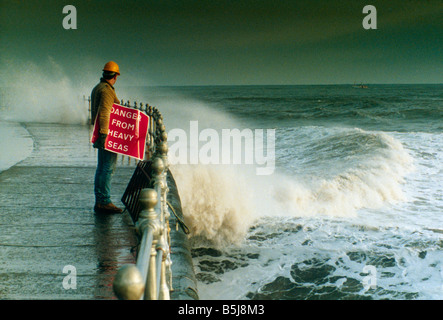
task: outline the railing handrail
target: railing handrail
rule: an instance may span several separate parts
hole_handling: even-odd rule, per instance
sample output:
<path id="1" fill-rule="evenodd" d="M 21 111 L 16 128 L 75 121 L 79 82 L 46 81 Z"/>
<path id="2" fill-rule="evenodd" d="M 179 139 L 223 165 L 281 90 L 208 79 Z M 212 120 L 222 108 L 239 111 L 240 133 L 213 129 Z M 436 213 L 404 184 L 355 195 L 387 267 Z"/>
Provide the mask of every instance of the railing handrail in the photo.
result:
<path id="1" fill-rule="evenodd" d="M 125 104 L 122 99 L 122 105 L 140 110 L 146 113 L 150 118 L 147 135 L 147 145 L 145 159 L 150 159 L 151 163 L 149 170 L 151 188 L 142 189 L 139 194 L 139 206 L 141 210 L 135 223 L 137 232 L 141 239 L 136 265 L 124 265 L 118 272 L 114 280 L 114 291 L 119 299 L 134 299 L 169 300 L 172 287 L 172 280 L 169 235 L 169 213 L 167 201 L 167 175 L 168 167 L 167 154 L 168 150 L 167 141 L 167 135 L 161 114 L 156 108 L 146 104 L 134 102 L 133 107 L 128 100 Z"/>

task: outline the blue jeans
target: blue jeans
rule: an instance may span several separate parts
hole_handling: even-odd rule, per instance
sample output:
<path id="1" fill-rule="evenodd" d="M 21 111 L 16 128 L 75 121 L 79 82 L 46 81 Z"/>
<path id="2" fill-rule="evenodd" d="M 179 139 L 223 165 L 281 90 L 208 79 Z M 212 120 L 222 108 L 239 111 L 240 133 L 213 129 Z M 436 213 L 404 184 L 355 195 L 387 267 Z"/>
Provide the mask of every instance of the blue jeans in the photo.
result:
<path id="1" fill-rule="evenodd" d="M 98 149 L 98 159 L 96 172 L 95 176 L 94 191 L 97 204 L 105 205 L 111 203 L 111 193 L 110 195 L 111 187 L 111 179 L 116 167 L 117 154 L 103 149 Z"/>

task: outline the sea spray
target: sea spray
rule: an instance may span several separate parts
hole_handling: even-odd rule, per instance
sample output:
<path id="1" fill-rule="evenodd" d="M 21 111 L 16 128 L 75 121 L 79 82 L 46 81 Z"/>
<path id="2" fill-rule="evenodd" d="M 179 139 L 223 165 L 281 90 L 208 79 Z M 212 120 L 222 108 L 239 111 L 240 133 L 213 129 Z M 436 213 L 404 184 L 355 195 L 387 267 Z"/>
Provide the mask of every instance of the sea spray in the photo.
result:
<path id="1" fill-rule="evenodd" d="M 309 216 L 320 214 L 331 216 L 354 216 L 360 208 L 378 208 L 388 203 L 405 200 L 401 185 L 404 181 L 404 176 L 413 169 L 412 158 L 404 148 L 400 142 L 387 134 L 366 132 L 360 129 L 348 129 L 343 132 L 334 135 L 335 143 L 335 148 L 339 149 L 338 144 L 344 149 L 348 149 L 348 152 L 343 152 L 340 159 L 334 161 L 330 159 L 333 175 L 324 168 L 317 176 L 311 174 L 309 182 L 296 176 L 283 176 L 275 186 L 275 205 L 281 208 L 281 212 L 295 216 Z M 359 147 L 355 146 L 355 141 L 346 141 L 346 139 L 358 140 Z M 345 165 L 334 165 L 336 161 L 347 164 Z M 320 140 L 312 143 L 323 144 Z M 331 136 L 326 138 L 331 143 Z"/>
<path id="2" fill-rule="evenodd" d="M 185 221 L 191 232 L 192 241 L 196 245 L 208 245 L 219 247 L 229 244 L 241 242 L 255 219 L 254 214 L 255 208 L 250 191 L 252 186 L 248 186 L 244 178 L 236 168 L 231 166 L 189 165 L 178 165 L 171 168 L 179 188 Z"/>
<path id="3" fill-rule="evenodd" d="M 87 97 L 92 88 L 85 88 L 85 83 L 79 84 L 73 83 L 65 71 L 53 58 L 49 57 L 47 63 L 43 64 L 38 64 L 28 61 L 24 62 L 11 60 L 3 64 L 6 70 L 4 71 L 7 76 L 4 84 L 7 88 L 1 99 L 1 106 L 3 107 L 2 118 L 9 121 L 72 124 L 86 124 L 88 117 L 88 112 L 87 101 L 83 101 L 83 96 Z"/>
<path id="4" fill-rule="evenodd" d="M 347 159 L 348 167 L 327 178 L 322 174 L 312 178 L 309 182 L 299 176 L 277 172 L 269 176 L 259 176 L 242 166 L 181 165 L 174 168 L 183 202 L 184 216 L 191 229 L 193 239 L 200 244 L 205 242 L 217 246 L 229 244 L 237 244 L 244 240 L 248 230 L 258 218 L 269 216 L 278 217 L 307 217 L 321 215 L 336 217 L 354 217 L 360 209 L 377 208 L 390 203 L 405 200 L 401 185 L 404 181 L 404 177 L 412 168 L 412 159 L 399 141 L 384 133 L 372 133 L 357 129 L 350 129 L 345 133 L 340 133 L 334 137 L 338 140 L 353 138 L 365 142 L 360 148 L 367 149 L 364 155 L 352 153 L 341 155 Z M 339 143 L 348 149 L 345 142 L 341 141 Z"/>

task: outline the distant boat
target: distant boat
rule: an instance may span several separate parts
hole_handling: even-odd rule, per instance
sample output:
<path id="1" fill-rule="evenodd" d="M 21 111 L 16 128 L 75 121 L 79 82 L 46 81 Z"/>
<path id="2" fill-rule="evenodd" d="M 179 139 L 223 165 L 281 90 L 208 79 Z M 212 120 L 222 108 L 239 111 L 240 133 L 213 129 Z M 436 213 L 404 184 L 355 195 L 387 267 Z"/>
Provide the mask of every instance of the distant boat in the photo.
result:
<path id="1" fill-rule="evenodd" d="M 353 88 L 368 88 L 368 86 L 363 84 L 357 85 L 354 83 Z"/>

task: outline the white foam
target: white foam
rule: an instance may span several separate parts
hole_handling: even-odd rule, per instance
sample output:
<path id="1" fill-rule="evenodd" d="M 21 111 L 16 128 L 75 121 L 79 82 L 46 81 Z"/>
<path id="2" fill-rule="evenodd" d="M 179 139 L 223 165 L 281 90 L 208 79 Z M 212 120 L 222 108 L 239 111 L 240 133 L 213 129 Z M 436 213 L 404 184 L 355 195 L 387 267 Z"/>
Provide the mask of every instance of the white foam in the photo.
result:
<path id="1" fill-rule="evenodd" d="M 373 135 L 380 143 L 381 147 L 374 149 L 370 155 L 366 155 L 354 167 L 350 167 L 329 178 L 322 178 L 321 173 L 308 182 L 297 181 L 297 177 L 281 176 L 275 185 L 275 198 L 283 213 L 285 212 L 297 216 L 309 216 L 317 214 L 323 214 L 333 216 L 353 216 L 359 208 L 377 208 L 387 203 L 405 200 L 402 185 L 405 175 L 412 170 L 412 158 L 399 141 L 384 133 L 371 133 L 358 130 L 365 135 Z M 326 177 L 326 169 L 324 172 Z"/>
<path id="2" fill-rule="evenodd" d="M 244 238 L 249 226 L 258 218 L 264 216 L 311 216 L 316 215 L 339 216 L 354 216 L 359 209 L 380 207 L 388 203 L 405 200 L 402 189 L 403 177 L 412 169 L 412 159 L 400 142 L 388 134 L 377 132 L 368 132 L 358 129 L 351 129 L 344 134 L 340 131 L 333 134 L 318 133 L 318 128 L 307 128 L 317 135 L 316 139 L 340 140 L 336 144 L 346 144 L 346 139 L 360 139 L 364 142 L 370 141 L 369 151 L 344 166 L 335 162 L 331 164 L 334 168 L 332 177 L 327 168 L 316 167 L 319 172 L 307 181 L 304 177 L 278 172 L 266 177 L 257 177 L 253 170 L 240 166 L 180 165 L 175 171 L 183 200 L 184 214 L 193 231 L 193 235 L 217 243 L 235 243 Z M 167 118 L 177 126 L 186 129 L 189 125 L 190 119 L 198 119 L 200 127 L 231 128 L 240 125 L 232 117 L 208 107 L 203 103 L 199 103 L 177 97 L 162 102 L 162 113 L 171 113 Z M 289 138 L 286 153 L 279 149 L 279 153 L 297 154 Z M 323 159 L 323 165 L 329 163 Z M 313 140 L 306 139 L 306 144 Z"/>
<path id="3" fill-rule="evenodd" d="M 2 98 L 1 105 L 5 109 L 2 116 L 5 120 L 21 122 L 31 122 L 77 124 L 86 124 L 88 117 L 88 113 L 87 102 L 83 102 L 83 94 L 90 92 L 91 88 L 83 88 L 79 85 L 73 83 L 66 73 L 54 59 L 48 57 L 48 63 L 44 64 L 36 64 L 32 62 L 24 62 L 11 60 L 2 64 L 5 68 L 4 73 L 7 74 L 5 94 Z"/>
<path id="4" fill-rule="evenodd" d="M 182 165 L 171 168 L 178 185 L 185 219 L 194 240 L 200 243 L 208 242 L 216 246 L 222 246 L 228 243 L 236 243 L 242 241 L 254 219 L 255 206 L 252 200 L 249 186 L 244 176 L 238 174 L 234 167 L 230 166 L 188 165 Z"/>
<path id="5" fill-rule="evenodd" d="M 240 166 L 209 166 L 205 165 L 179 166 L 174 170 L 180 190 L 185 218 L 191 227 L 192 235 L 200 239 L 203 238 L 215 244 L 237 243 L 244 238 L 249 228 L 258 217 L 269 216 L 307 217 L 321 215 L 336 217 L 353 217 L 362 208 L 378 208 L 387 204 L 405 200 L 402 186 L 405 174 L 412 169 L 412 159 L 399 141 L 384 133 L 370 133 L 361 131 L 361 135 L 372 135 L 381 142 L 381 147 L 375 150 L 355 167 L 351 167 L 330 178 L 322 178 L 321 174 L 308 182 L 300 180 L 295 176 L 278 173 L 268 176 L 256 176 L 253 170 Z"/>

